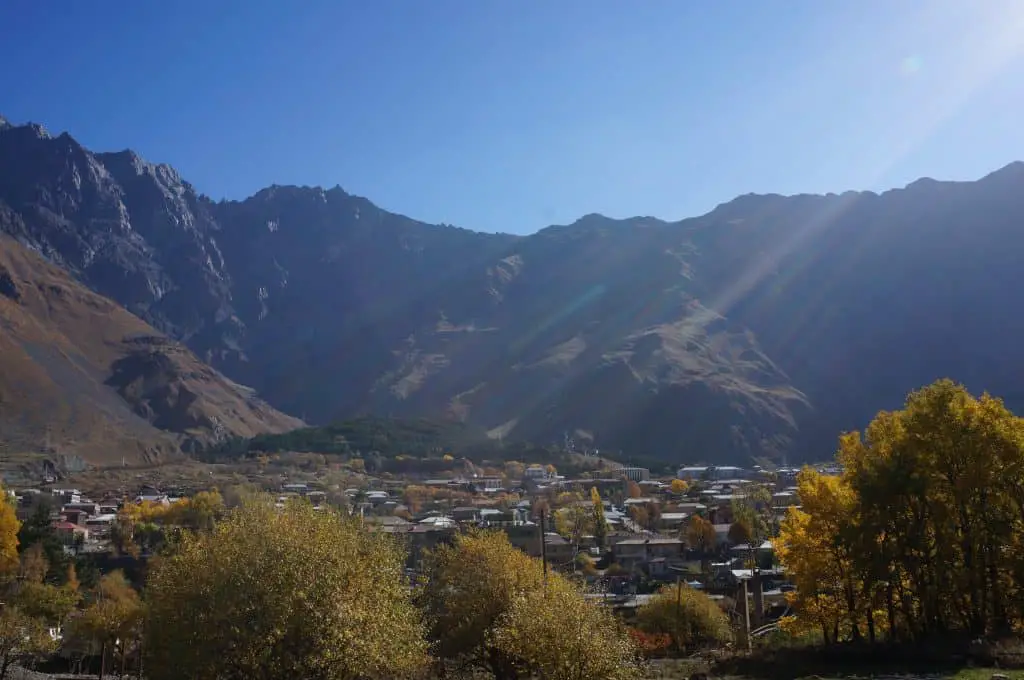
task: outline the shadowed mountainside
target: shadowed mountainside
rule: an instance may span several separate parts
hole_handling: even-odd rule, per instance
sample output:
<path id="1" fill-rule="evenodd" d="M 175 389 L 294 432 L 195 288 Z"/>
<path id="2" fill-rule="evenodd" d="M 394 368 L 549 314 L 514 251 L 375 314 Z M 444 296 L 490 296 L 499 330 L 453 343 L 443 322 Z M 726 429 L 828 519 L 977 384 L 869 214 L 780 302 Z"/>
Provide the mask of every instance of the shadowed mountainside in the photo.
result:
<path id="1" fill-rule="evenodd" d="M 65 134 L 52 138 L 39 125 L 0 129 L 0 200 L 14 217 L 0 221 L 1 228 L 189 347 L 225 374 L 253 387 L 277 407 L 315 423 L 365 414 L 463 419 L 498 436 L 546 443 L 568 435 L 597 447 L 675 460 L 746 461 L 753 456 L 819 458 L 830 454 L 838 431 L 862 426 L 879 407 L 898 406 L 907 391 L 946 375 L 1005 396 L 1012 406 L 1024 408 L 1024 397 L 1013 376 L 1024 361 L 1014 339 L 1021 323 L 1014 302 L 1024 277 L 1016 263 L 1024 253 L 1024 164 L 1013 164 L 976 182 L 919 181 L 899 191 L 818 196 L 744 195 L 700 217 L 672 223 L 650 218 L 614 220 L 596 214 L 525 237 L 484 234 L 392 214 L 340 189 L 272 186 L 243 201 L 213 202 L 199 194 L 171 168 L 146 162 L 130 151 L 94 155 Z"/>

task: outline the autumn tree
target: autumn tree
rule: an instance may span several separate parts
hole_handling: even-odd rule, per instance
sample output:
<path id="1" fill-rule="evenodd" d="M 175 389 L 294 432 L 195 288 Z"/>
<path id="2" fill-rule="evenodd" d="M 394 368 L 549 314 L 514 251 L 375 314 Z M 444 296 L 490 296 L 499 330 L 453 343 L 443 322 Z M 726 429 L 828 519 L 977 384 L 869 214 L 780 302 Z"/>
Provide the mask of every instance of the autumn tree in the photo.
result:
<path id="1" fill-rule="evenodd" d="M 640 608 L 637 614 L 637 626 L 648 634 L 664 634 L 669 636 L 676 651 L 680 653 L 693 651 L 703 647 L 719 646 L 732 640 L 732 634 L 728 618 L 715 601 L 702 592 L 682 583 L 664 587 L 646 604 Z"/>
<path id="2" fill-rule="evenodd" d="M 534 589 L 513 600 L 495 634 L 495 648 L 507 657 L 519 659 L 526 674 L 548 680 L 577 680 L 585 678 L 601 678 L 605 680 L 633 680 L 642 677 L 638 651 L 623 625 L 601 603 L 585 600 L 575 586 L 560 576 L 550 578 L 546 589 Z"/>
<path id="3" fill-rule="evenodd" d="M 671 481 L 671 490 L 673 494 L 679 495 L 683 495 L 687 491 L 688 487 L 686 481 L 676 478 Z"/>
<path id="4" fill-rule="evenodd" d="M 644 495 L 638 483 L 630 479 L 627 483 L 627 496 L 630 498 L 640 498 Z"/>
<path id="5" fill-rule="evenodd" d="M 591 534 L 594 530 L 594 513 L 592 508 L 587 508 L 579 502 L 575 502 L 559 509 L 554 513 L 555 529 L 558 533 L 572 544 L 577 547 L 584 536 Z"/>
<path id="6" fill-rule="evenodd" d="M 167 511 L 166 522 L 195 531 L 211 531 L 217 521 L 223 517 L 226 511 L 225 501 L 219 492 L 215 489 L 210 491 L 202 491 L 189 498 L 184 498 L 174 503 Z"/>
<path id="7" fill-rule="evenodd" d="M 749 545 L 753 539 L 752 532 L 747 519 L 740 517 L 735 520 L 730 526 L 727 535 L 730 544 L 734 546 L 744 544 Z"/>
<path id="8" fill-rule="evenodd" d="M 329 509 L 315 510 L 306 502 L 291 502 L 281 511 L 268 499 L 254 499 L 230 513 L 210 531 L 184 535 L 177 551 L 154 562 L 147 585 L 148 613 L 146 628 L 147 675 L 154 679 L 187 677 L 320 678 L 325 680 L 363 678 L 404 678 L 418 671 L 426 661 L 422 624 L 403 578 L 405 555 L 386 534 L 367 532 L 358 520 Z"/>
<path id="9" fill-rule="evenodd" d="M 593 529 L 595 542 L 598 548 L 603 550 L 606 544 L 608 527 L 605 517 L 604 509 L 604 505 L 596 486 L 591 488 L 591 500 L 593 507 Z"/>
<path id="10" fill-rule="evenodd" d="M 635 654 L 628 637 L 607 611 L 589 603 L 573 585 L 557 573 L 544 574 L 540 562 L 512 546 L 501 532 L 475 532 L 457 537 L 453 545 L 441 547 L 427 559 L 428 584 L 421 595 L 436 656 L 453 668 L 482 671 L 499 680 L 511 680 L 535 674 L 545 678 L 588 677 L 628 678 Z"/>
<path id="11" fill-rule="evenodd" d="M 798 587 L 793 599 L 796 619 L 786 624 L 799 630 L 819 625 L 830 640 L 886 637 L 919 640 L 956 630 L 972 636 L 1002 633 L 1024 624 L 1024 427 L 1024 422 L 991 395 L 973 396 L 952 381 L 942 380 L 910 394 L 902 410 L 879 413 L 863 433 L 847 433 L 840 438 L 838 457 L 844 468 L 841 477 L 830 477 L 808 470 L 798 480 L 801 507 L 789 509 L 780 537 L 778 555 Z"/>
<path id="12" fill-rule="evenodd" d="M 709 570 L 709 558 L 715 547 L 717 538 L 713 524 L 700 515 L 692 515 L 685 528 L 685 542 L 692 549 L 696 550 L 701 558 L 702 572 L 706 574 Z"/>
<path id="13" fill-rule="evenodd" d="M 633 505 L 629 507 L 628 513 L 630 517 L 640 530 L 646 529 L 649 524 L 650 520 L 646 505 Z"/>
<path id="14" fill-rule="evenodd" d="M 101 577 L 96 590 L 88 595 L 88 605 L 70 624 L 70 637 L 97 647 L 100 657 L 100 677 L 104 675 L 108 654 L 112 651 L 119 651 L 123 659 L 129 644 L 138 640 L 141 635 L 141 626 L 143 614 L 142 600 L 121 571 L 115 571 Z"/>
<path id="15" fill-rule="evenodd" d="M 12 666 L 16 664 L 23 665 L 52 653 L 56 648 L 56 642 L 50 635 L 43 621 L 27 614 L 18 605 L 6 604 L 0 610 L 0 680 L 6 680 Z"/>
<path id="16" fill-rule="evenodd" d="M 19 564 L 18 548 L 19 544 L 19 535 L 21 524 L 17 517 L 16 512 L 6 489 L 0 483 L 0 580 L 5 574 L 9 574 L 18 568 Z"/>

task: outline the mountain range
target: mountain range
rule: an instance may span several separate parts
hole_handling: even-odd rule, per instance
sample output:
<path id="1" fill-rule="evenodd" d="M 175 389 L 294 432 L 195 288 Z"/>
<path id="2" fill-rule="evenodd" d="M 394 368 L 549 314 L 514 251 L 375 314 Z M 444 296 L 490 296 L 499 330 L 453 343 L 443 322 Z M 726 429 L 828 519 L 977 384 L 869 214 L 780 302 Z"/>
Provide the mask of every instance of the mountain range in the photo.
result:
<path id="1" fill-rule="evenodd" d="M 76 342 L 119 342 L 120 358 L 136 336 L 154 337 L 251 409 L 234 432 L 279 431 L 299 422 L 324 423 L 361 414 L 462 420 L 488 430 L 491 436 L 545 442 L 571 437 L 581 446 L 676 461 L 745 462 L 755 458 L 803 460 L 830 457 L 838 432 L 863 426 L 878 409 L 897 407 L 908 391 L 945 375 L 1004 397 L 1011 407 L 1024 408 L 1018 373 L 1024 366 L 1017 298 L 1024 282 L 1024 163 L 1014 163 L 972 183 L 923 179 L 897 190 L 820 195 L 743 195 L 698 217 L 673 222 L 647 217 L 614 219 L 594 214 L 526 236 L 481 233 L 393 214 L 339 188 L 271 186 L 242 201 L 214 201 L 200 193 L 169 166 L 148 162 L 132 151 L 95 154 L 66 133 L 54 137 L 38 125 L 13 125 L 0 119 L 0 231 L 34 254 L 16 254 L 23 267 L 89 290 L 120 305 L 116 333 L 105 316 L 68 330 Z M 116 380 L 118 358 L 103 358 L 104 383 Z M 163 430 L 159 417 L 135 407 L 144 422 Z M 0 389 L 1 420 L 11 419 Z M 6 320 L 0 338 L 10 342 Z M 0 363 L 7 375 L 7 350 Z"/>

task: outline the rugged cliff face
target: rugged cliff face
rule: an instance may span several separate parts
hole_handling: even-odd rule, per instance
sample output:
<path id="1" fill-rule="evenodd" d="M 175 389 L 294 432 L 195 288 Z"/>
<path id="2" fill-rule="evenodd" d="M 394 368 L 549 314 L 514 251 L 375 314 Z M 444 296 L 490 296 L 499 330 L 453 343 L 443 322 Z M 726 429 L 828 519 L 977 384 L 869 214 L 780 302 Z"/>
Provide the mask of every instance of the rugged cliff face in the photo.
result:
<path id="1" fill-rule="evenodd" d="M 65 267 L 92 289 L 108 295 L 236 380 L 251 385 L 277 407 L 316 423 L 358 413 L 440 416 L 467 420 L 503 436 L 548 441 L 569 434 L 599 447 L 687 460 L 735 461 L 761 455 L 817 458 L 830 455 L 838 431 L 862 426 L 876 410 L 897 405 L 908 390 L 945 375 L 1006 396 L 1011 406 L 1024 407 L 1014 374 L 1024 359 L 1014 340 L 1020 317 L 1015 312 L 1024 217 L 1024 165 L 1014 164 L 971 184 L 923 180 L 897 191 L 820 196 L 742 196 L 700 217 L 670 224 L 650 217 L 614 221 L 597 214 L 523 238 L 419 223 L 337 189 L 272 186 L 241 202 L 213 202 L 199 195 L 170 168 L 145 162 L 131 152 L 92 154 L 66 135 L 51 137 L 35 125 L 0 129 L 0 204 L 8 206 L 0 228 Z"/>
<path id="2" fill-rule="evenodd" d="M 231 435 L 252 436 L 259 433 L 285 431 L 301 425 L 297 419 L 279 413 L 257 398 L 251 390 L 236 384 L 199 361 L 189 350 L 153 329 L 115 303 L 86 289 L 61 269 L 0 234 L 0 451 L 7 453 L 37 453 L 73 455 L 93 463 L 166 459 L 181 450 L 209 444 Z"/>

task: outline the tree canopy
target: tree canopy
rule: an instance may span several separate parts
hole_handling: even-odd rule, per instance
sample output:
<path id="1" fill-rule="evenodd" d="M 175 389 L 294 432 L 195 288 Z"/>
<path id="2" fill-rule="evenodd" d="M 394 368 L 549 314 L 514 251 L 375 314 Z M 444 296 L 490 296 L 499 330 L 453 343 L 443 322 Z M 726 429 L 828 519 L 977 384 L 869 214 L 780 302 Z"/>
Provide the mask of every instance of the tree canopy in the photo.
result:
<path id="1" fill-rule="evenodd" d="M 255 499 L 233 511 L 211 531 L 185 535 L 175 552 L 154 562 L 148 582 L 147 673 L 156 680 L 179 677 L 312 678 L 347 680 L 355 678 L 399 678 L 411 675 L 427 662 L 422 624 L 403 578 L 404 554 L 388 536 L 365 531 L 357 520 L 329 510 L 315 510 L 308 503 L 296 502 L 279 511 L 266 499 Z"/>
<path id="2" fill-rule="evenodd" d="M 512 546 L 502 532 L 476 532 L 458 537 L 453 545 L 440 547 L 429 559 L 428 584 L 421 595 L 436 655 L 455 668 L 479 669 L 499 680 L 509 680 L 534 674 L 551 679 L 600 677 L 612 680 L 636 677 L 635 649 L 624 629 L 602 605 L 587 601 L 573 584 L 555 572 L 545 575 L 539 562 Z"/>
<path id="3" fill-rule="evenodd" d="M 819 630 L 826 640 L 868 638 L 921 639 L 940 632 L 959 631 L 974 636 L 1008 630 L 1024 622 L 1024 422 L 1007 410 L 1001 401 L 986 394 L 976 399 L 961 386 L 945 379 L 909 395 L 903 410 L 879 413 L 864 433 L 852 432 L 840 437 L 838 457 L 844 472 L 833 478 L 807 468 L 797 477 L 801 508 L 792 508 L 782 526 L 777 553 L 798 587 L 791 598 L 797 615 L 786 624 L 794 631 Z"/>

